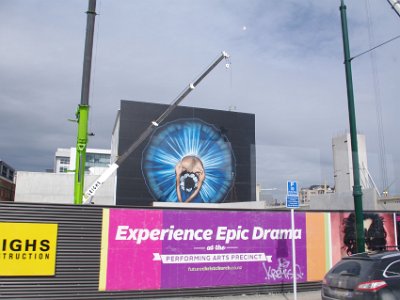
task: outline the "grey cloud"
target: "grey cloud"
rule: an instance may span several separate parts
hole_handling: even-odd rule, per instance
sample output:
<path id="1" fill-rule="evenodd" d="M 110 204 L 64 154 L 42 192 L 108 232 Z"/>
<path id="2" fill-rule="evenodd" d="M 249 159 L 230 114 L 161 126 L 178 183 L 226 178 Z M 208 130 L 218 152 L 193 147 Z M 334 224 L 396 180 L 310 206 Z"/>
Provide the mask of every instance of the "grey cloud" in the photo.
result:
<path id="1" fill-rule="evenodd" d="M 127 99 L 168 103 L 224 49 L 231 54 L 232 67 L 228 71 L 219 65 L 185 101 L 184 105 L 221 109 L 233 107 L 240 111 L 256 114 L 257 155 L 266 152 L 268 157 L 259 156 L 258 182 L 268 185 L 278 184 L 293 175 L 306 184 L 319 184 L 323 180 L 333 181 L 331 145 L 331 137 L 348 129 L 347 103 L 340 24 L 339 1 L 268 1 L 262 0 L 208 1 L 168 1 L 168 5 L 159 0 L 143 1 L 118 1 L 99 0 L 96 22 L 91 95 L 90 128 L 97 135 L 89 140 L 89 147 L 109 148 L 111 139 L 111 133 L 120 99 Z M 19 170 L 42 170 L 52 165 L 53 154 L 57 147 L 69 147 L 75 144 L 76 125 L 65 120 L 73 118 L 80 96 L 87 1 L 28 1 L 2 0 L 0 5 L 0 80 L 2 86 L 0 96 L 2 120 L 0 156 Z M 389 180 L 393 180 L 400 175 L 400 163 L 396 158 L 399 146 L 396 129 L 399 106 L 396 80 L 398 72 L 398 40 L 376 50 L 387 154 L 392 156 Z M 358 129 L 367 136 L 367 148 L 373 153 L 377 153 L 376 114 L 370 56 L 363 56 L 353 61 L 353 74 L 358 124 Z M 369 1 L 375 44 L 397 35 L 400 20 L 385 1 Z M 369 48 L 367 8 L 353 1 L 346 1 L 352 52 L 356 54 Z M 370 172 L 379 178 L 379 167 L 372 163 Z M 393 185 L 399 193 L 399 182 Z"/>

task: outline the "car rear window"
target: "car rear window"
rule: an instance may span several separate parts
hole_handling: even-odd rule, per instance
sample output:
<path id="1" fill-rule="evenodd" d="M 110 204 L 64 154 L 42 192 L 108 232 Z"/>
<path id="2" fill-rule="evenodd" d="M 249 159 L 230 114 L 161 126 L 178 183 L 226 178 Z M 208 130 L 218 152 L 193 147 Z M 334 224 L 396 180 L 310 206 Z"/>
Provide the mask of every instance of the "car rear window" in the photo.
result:
<path id="1" fill-rule="evenodd" d="M 331 273 L 339 275 L 363 276 L 364 275 L 373 270 L 374 262 L 370 260 L 366 260 L 358 259 L 360 260 L 353 259 L 355 260 L 349 259 L 345 259 L 341 261 L 333 268 Z"/>
<path id="2" fill-rule="evenodd" d="M 343 261 L 339 263 L 332 271 L 333 274 L 341 274 L 346 273 L 357 276 L 360 275 L 361 268 L 361 264 L 359 262 L 355 261 Z"/>

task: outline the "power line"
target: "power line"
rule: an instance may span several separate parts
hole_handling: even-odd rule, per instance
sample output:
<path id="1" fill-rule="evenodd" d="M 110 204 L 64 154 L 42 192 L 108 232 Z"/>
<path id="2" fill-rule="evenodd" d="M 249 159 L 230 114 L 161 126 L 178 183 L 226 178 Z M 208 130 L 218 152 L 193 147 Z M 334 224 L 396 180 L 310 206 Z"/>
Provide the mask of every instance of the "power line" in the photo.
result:
<path id="1" fill-rule="evenodd" d="M 379 156 L 381 176 L 382 189 L 388 185 L 387 164 L 386 159 L 386 154 L 384 132 L 383 126 L 382 109 L 379 74 L 376 61 L 376 57 L 375 53 L 370 51 L 379 47 L 379 45 L 369 50 L 371 62 L 373 79 L 374 93 L 376 114 L 377 118 L 378 136 Z M 370 1 L 368 0 L 365 3 L 366 7 L 368 26 L 369 44 L 371 48 L 375 38 L 373 24 L 371 16 Z M 388 41 L 380 45 L 388 43 Z"/>
<path id="2" fill-rule="evenodd" d="M 386 41 L 368 50 L 361 53 L 350 58 L 350 60 L 352 60 L 363 55 L 372 51 L 378 48 L 395 40 L 399 38 L 400 38 L 400 35 L 398 35 L 394 37 L 393 38 Z"/>

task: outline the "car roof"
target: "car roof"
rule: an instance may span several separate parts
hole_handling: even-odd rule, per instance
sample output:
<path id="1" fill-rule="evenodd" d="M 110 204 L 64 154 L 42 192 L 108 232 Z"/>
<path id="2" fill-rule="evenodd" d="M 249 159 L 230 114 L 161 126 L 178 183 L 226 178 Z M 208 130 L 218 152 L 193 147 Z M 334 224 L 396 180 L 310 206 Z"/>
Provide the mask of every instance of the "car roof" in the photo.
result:
<path id="1" fill-rule="evenodd" d="M 375 260 L 379 260 L 391 258 L 395 257 L 399 257 L 400 259 L 400 251 L 377 251 L 373 252 L 367 252 L 355 254 L 348 257 L 344 257 L 343 259 L 356 259 Z"/>

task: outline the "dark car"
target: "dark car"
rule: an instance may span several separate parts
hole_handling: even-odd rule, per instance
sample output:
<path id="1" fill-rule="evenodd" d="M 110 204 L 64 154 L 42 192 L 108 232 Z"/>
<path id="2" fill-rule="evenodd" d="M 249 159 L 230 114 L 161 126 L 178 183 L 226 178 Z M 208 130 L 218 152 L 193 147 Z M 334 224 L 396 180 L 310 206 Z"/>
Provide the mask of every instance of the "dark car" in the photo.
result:
<path id="1" fill-rule="evenodd" d="M 383 252 L 365 253 L 357 254 L 344 258 L 333 267 L 324 277 L 322 287 L 321 294 L 323 300 L 342 299 L 357 299 L 368 300 L 372 299 L 389 300 L 396 300 L 400 299 L 400 251 L 385 251 Z"/>

